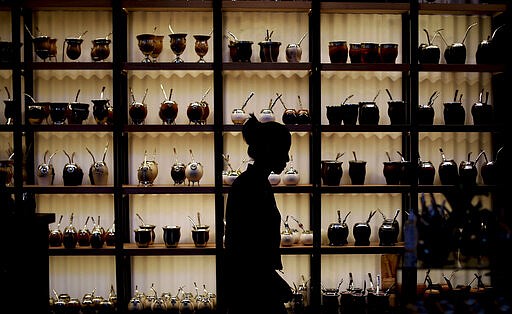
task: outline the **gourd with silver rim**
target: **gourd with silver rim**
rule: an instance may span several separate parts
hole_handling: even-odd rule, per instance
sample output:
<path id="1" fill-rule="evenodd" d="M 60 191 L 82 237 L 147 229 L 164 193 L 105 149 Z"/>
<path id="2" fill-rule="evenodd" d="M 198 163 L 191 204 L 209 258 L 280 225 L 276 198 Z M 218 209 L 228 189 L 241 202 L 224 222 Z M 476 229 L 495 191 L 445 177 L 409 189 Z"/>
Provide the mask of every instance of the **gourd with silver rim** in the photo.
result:
<path id="1" fill-rule="evenodd" d="M 199 182 L 203 175 L 203 165 L 200 163 L 195 161 L 194 156 L 191 149 L 190 150 L 191 162 L 188 163 L 185 169 L 185 176 L 188 181 L 188 185 L 192 184 L 193 186 L 196 182 L 199 186 Z"/>
<path id="2" fill-rule="evenodd" d="M 108 141 L 105 147 L 102 160 L 97 161 L 91 151 L 86 147 L 86 151 L 87 150 L 91 156 L 93 161 L 89 169 L 89 178 L 92 185 L 106 185 L 108 180 L 109 169 L 105 162 L 105 159 L 109 144 Z"/>
<path id="3" fill-rule="evenodd" d="M 53 185 L 55 175 L 55 171 L 53 166 L 51 163 L 51 161 L 56 152 L 52 154 L 47 158 L 49 151 L 47 150 L 44 155 L 43 159 L 43 163 L 42 163 L 38 165 L 36 174 L 37 180 L 38 185 L 44 186 Z"/>

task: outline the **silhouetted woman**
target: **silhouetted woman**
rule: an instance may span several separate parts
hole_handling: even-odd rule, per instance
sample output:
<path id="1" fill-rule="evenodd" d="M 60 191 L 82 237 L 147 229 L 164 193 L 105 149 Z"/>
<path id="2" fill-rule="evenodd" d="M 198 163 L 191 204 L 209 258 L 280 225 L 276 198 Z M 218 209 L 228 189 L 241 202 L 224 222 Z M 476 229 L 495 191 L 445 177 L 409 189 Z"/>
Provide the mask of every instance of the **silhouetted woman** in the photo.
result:
<path id="1" fill-rule="evenodd" d="M 284 170 L 289 159 L 289 152 L 291 144 L 291 135 L 286 126 L 277 122 L 260 123 L 252 113 L 243 127 L 242 134 L 245 141 L 248 145 L 247 154 L 254 161 L 248 165 L 247 169 L 236 178 L 232 185 L 228 195 L 225 218 L 226 222 L 225 231 L 226 265 L 224 272 L 226 280 L 226 298 L 228 314 L 286 314 L 285 303 L 291 298 L 291 289 L 276 271 L 283 269 L 280 252 L 280 230 L 281 218 L 268 177 L 271 172 L 279 174 Z"/>

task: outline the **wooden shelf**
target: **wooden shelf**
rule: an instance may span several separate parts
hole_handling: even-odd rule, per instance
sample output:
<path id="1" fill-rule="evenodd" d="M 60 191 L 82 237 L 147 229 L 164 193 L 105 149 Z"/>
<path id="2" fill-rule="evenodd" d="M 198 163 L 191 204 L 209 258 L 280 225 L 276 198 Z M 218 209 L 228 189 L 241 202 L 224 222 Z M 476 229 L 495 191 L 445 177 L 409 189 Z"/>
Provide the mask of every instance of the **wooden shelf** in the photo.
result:
<path id="1" fill-rule="evenodd" d="M 112 0 L 101 0 L 79 1 L 55 0 L 37 1 L 39 0 L 27 0 L 23 2 L 23 6 L 35 10 L 96 10 L 111 10 L 112 6 Z"/>
<path id="2" fill-rule="evenodd" d="M 246 71 L 257 71 L 255 70 L 264 71 L 283 71 L 287 70 L 292 71 L 307 71 L 311 70 L 311 64 L 306 62 L 295 63 L 279 62 L 224 62 L 222 65 L 224 71 L 231 71 L 235 70 Z"/>
<path id="3" fill-rule="evenodd" d="M 107 255 L 114 256 L 116 252 L 115 247 L 103 245 L 105 246 L 101 248 L 83 247 L 77 246 L 73 248 L 68 249 L 63 246 L 59 247 L 49 247 L 48 251 L 50 256 L 103 256 Z"/>
<path id="4" fill-rule="evenodd" d="M 280 184 L 278 185 L 274 185 L 273 188 L 274 193 L 278 194 L 279 193 L 292 193 L 296 194 L 303 193 L 312 193 L 314 187 L 310 184 L 288 185 Z M 223 193 L 228 193 L 230 189 L 230 185 L 223 185 Z"/>
<path id="5" fill-rule="evenodd" d="M 145 248 L 140 248 L 134 243 L 125 243 L 123 251 L 126 255 L 133 256 L 155 256 L 178 255 L 188 255 L 186 256 L 195 255 L 215 255 L 217 251 L 213 242 L 208 242 L 207 247 L 197 247 L 192 243 L 179 243 L 176 248 L 168 248 L 162 243 L 156 243 L 149 246 Z"/>
<path id="6" fill-rule="evenodd" d="M 441 15 L 441 14 L 458 15 L 493 15 L 502 12 L 506 11 L 506 4 L 484 4 L 486 3 L 478 4 L 456 4 L 434 3 L 429 4 L 425 3 L 420 3 L 419 8 L 420 14 Z"/>
<path id="7" fill-rule="evenodd" d="M 333 194 L 348 193 L 346 194 L 355 193 L 407 193 L 411 191 L 411 186 L 407 185 L 350 185 L 328 186 L 322 185 L 320 189 L 322 194 Z"/>
<path id="8" fill-rule="evenodd" d="M 505 65 L 479 64 L 419 64 L 418 68 L 420 72 L 489 72 L 494 73 L 501 72 L 505 71 Z"/>
<path id="9" fill-rule="evenodd" d="M 212 11 L 214 1 L 208 0 L 197 1 L 181 0 L 159 0 L 151 1 L 149 6 L 148 1 L 144 0 L 121 0 L 121 4 L 124 9 L 128 11 L 165 11 L 169 10 L 176 11 Z"/>
<path id="10" fill-rule="evenodd" d="M 383 71 L 388 72 L 392 71 L 397 72 L 405 72 L 409 71 L 410 66 L 407 64 L 399 64 L 383 63 L 365 64 L 357 63 L 359 64 L 353 63 L 355 64 L 349 63 L 322 63 L 320 69 L 323 71 L 368 71 L 372 72 L 377 71 Z"/>
<path id="11" fill-rule="evenodd" d="M 420 132 L 497 132 L 502 130 L 502 127 L 495 125 L 434 125 L 430 126 L 426 125 L 419 125 L 416 129 Z M 471 114 L 470 112 L 465 114 Z"/>
<path id="12" fill-rule="evenodd" d="M 228 12 L 248 12 L 246 11 L 255 12 L 270 12 L 268 13 L 277 12 L 303 12 L 308 13 L 311 8 L 311 1 L 317 1 L 315 0 L 305 0 L 301 1 L 222 1 L 222 10 Z"/>
<path id="13" fill-rule="evenodd" d="M 214 132 L 214 126 L 212 125 L 181 124 L 167 125 L 158 125 L 126 125 L 122 128 L 124 132 L 133 132 L 131 133 L 140 132 L 187 132 L 191 133 L 195 132 L 199 133 L 210 132 Z"/>
<path id="14" fill-rule="evenodd" d="M 372 242 L 367 246 L 357 246 L 352 243 L 342 246 L 322 246 L 320 250 L 322 254 L 402 254 L 405 250 L 403 242 L 400 242 L 393 246 L 380 246 L 379 243 Z"/>
<path id="15" fill-rule="evenodd" d="M 311 132 L 312 128 L 310 124 L 305 124 L 303 125 L 286 125 L 288 129 L 292 132 Z M 223 128 L 223 132 L 241 132 L 243 127 L 242 125 L 224 125 Z"/>
<path id="16" fill-rule="evenodd" d="M 405 132 L 410 129 L 410 125 L 355 125 L 321 125 L 321 132 L 380 132 L 388 132 L 386 133 L 395 132 Z"/>
<path id="17" fill-rule="evenodd" d="M 26 125 L 27 129 L 36 132 L 112 132 L 114 128 L 110 125 L 86 124 L 78 125 L 70 124 L 60 125 L 44 124 L 39 125 Z"/>
<path id="18" fill-rule="evenodd" d="M 354 14 L 401 14 L 408 13 L 410 7 L 408 2 L 406 3 L 374 2 L 321 2 L 320 7 L 321 13 L 331 13 Z"/>
<path id="19" fill-rule="evenodd" d="M 114 186 L 83 185 L 74 186 L 54 185 L 48 186 L 30 185 L 25 185 L 23 188 L 27 191 L 37 194 L 114 194 Z"/>
<path id="20" fill-rule="evenodd" d="M 123 185 L 122 189 L 124 194 L 213 194 L 215 191 L 215 185 L 202 185 L 199 181 L 199 186 L 196 182 L 195 185 L 188 185 L 188 183 L 179 185 L 154 185 L 150 186 L 128 185 Z"/>
<path id="21" fill-rule="evenodd" d="M 23 65 L 26 69 L 30 67 L 35 70 L 112 70 L 113 66 L 112 62 L 59 62 L 61 61 L 53 62 L 44 62 L 36 61 L 34 62 L 24 62 Z"/>
<path id="22" fill-rule="evenodd" d="M 169 70 L 176 70 L 199 71 L 213 71 L 213 63 L 209 63 L 185 62 L 181 63 L 165 62 L 147 63 L 137 62 L 128 62 L 124 63 L 123 67 L 125 70 L 138 71 L 153 71 L 160 70 L 158 71 Z"/>

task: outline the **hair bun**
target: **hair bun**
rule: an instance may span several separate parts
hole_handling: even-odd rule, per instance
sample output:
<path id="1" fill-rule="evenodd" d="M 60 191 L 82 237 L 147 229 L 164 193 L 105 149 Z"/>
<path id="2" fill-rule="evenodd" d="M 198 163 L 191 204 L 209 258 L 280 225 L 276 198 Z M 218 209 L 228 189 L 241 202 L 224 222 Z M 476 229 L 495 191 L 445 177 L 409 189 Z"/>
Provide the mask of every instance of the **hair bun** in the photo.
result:
<path id="1" fill-rule="evenodd" d="M 255 144 L 256 141 L 258 136 L 258 130 L 259 126 L 261 123 L 256 117 L 254 113 L 250 113 L 249 115 L 249 119 L 245 122 L 243 126 L 242 133 L 244 139 L 247 144 L 250 145 Z"/>

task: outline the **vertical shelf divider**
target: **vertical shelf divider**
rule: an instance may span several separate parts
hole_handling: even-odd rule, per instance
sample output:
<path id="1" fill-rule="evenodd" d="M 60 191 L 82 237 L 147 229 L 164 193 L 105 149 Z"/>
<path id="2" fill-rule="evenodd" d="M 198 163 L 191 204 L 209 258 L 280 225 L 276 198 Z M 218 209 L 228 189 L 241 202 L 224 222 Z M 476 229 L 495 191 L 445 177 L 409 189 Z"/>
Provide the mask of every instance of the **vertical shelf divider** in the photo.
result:
<path id="1" fill-rule="evenodd" d="M 410 0 L 409 5 L 410 5 L 409 14 L 410 26 L 407 28 L 409 33 L 408 47 L 409 51 L 408 57 L 409 69 L 408 87 L 409 101 L 409 144 L 410 160 L 413 166 L 413 170 L 416 175 L 413 177 L 417 178 L 417 169 L 419 148 L 419 138 L 417 128 L 416 112 L 417 112 L 419 94 L 418 61 L 418 51 L 416 47 L 418 47 L 419 3 L 415 0 Z M 402 272 L 401 304 L 413 303 L 416 301 L 417 271 L 417 265 L 410 267 L 407 265 L 402 265 Z M 409 195 L 409 199 L 408 210 L 417 213 L 418 201 L 418 182 L 416 179 L 411 188 Z M 407 217 L 402 209 L 402 220 L 404 226 Z M 404 234 L 404 242 L 410 241 L 407 234 Z"/>
<path id="2" fill-rule="evenodd" d="M 222 273 L 224 268 L 224 248 L 223 243 L 224 227 L 224 200 L 222 171 L 224 164 L 222 156 L 224 149 L 223 124 L 224 103 L 223 62 L 222 57 L 223 20 L 222 1 L 213 1 L 212 15 L 213 13 L 213 44 L 214 48 L 213 53 L 213 63 L 214 117 L 214 154 L 215 158 L 214 165 L 215 203 L 216 248 L 216 286 L 218 303 L 217 304 L 218 309 L 221 313 L 225 312 L 225 301 L 226 297 L 223 293 L 225 285 L 224 279 L 217 275 Z"/>
<path id="3" fill-rule="evenodd" d="M 128 163 L 128 138 L 127 134 L 123 133 L 123 127 L 127 120 L 127 99 L 128 81 L 127 74 L 123 67 L 127 60 L 127 30 L 128 26 L 127 19 L 128 12 L 124 9 L 119 1 L 114 1 L 112 7 L 112 31 L 114 39 L 113 44 L 113 52 L 112 77 L 113 81 L 112 88 L 114 114 L 113 149 L 115 169 L 114 174 L 114 220 L 116 224 L 116 249 L 115 251 L 116 277 L 118 300 L 119 304 L 128 304 L 132 290 L 131 269 L 131 256 L 125 256 L 123 251 L 124 243 L 129 241 L 129 197 L 123 194 L 123 183 L 126 183 L 129 174 Z"/>
<path id="4" fill-rule="evenodd" d="M 321 303 L 321 256 L 320 252 L 321 246 L 321 209 L 320 174 L 321 146 L 321 76 L 320 68 L 321 64 L 320 32 L 321 34 L 320 23 L 321 12 L 320 9 L 320 1 L 312 1 L 309 17 L 309 51 L 311 67 L 311 71 L 309 79 L 309 89 L 311 116 L 312 120 L 310 140 L 310 178 L 313 189 L 311 194 L 310 211 L 310 219 L 314 236 L 313 241 L 313 253 L 310 257 L 311 276 L 310 283 L 310 306 L 314 309 L 320 309 Z"/>

